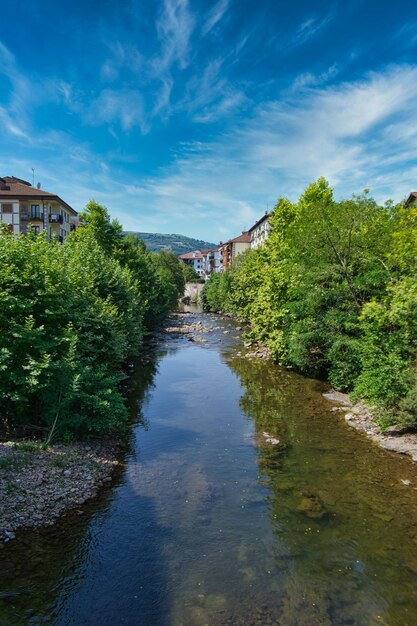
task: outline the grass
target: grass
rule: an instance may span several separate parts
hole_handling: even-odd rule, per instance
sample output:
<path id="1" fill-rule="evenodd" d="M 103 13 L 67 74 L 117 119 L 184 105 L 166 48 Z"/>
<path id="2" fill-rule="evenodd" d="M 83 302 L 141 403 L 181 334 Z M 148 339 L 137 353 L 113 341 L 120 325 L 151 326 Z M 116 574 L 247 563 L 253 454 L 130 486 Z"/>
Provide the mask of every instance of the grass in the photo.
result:
<path id="1" fill-rule="evenodd" d="M 13 444 L 13 449 L 24 452 L 37 452 L 45 449 L 45 444 L 43 443 L 31 440 L 27 440 L 19 442 Z"/>

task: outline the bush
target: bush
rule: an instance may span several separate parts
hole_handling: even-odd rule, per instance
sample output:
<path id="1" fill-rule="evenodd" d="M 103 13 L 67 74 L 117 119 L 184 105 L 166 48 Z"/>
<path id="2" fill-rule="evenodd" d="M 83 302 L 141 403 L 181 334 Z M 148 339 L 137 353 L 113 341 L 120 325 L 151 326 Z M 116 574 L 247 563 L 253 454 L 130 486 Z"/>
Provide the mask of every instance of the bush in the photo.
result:
<path id="1" fill-rule="evenodd" d="M 44 432 L 57 437 L 123 431 L 127 420 L 127 410 L 119 386 L 124 377 L 122 366 L 125 361 L 138 355 L 142 347 L 144 334 L 174 306 L 183 288 L 183 276 L 178 260 L 174 256 L 148 254 L 140 243 L 122 237 L 116 224 L 110 221 L 106 210 L 95 203 L 89 203 L 86 215 L 86 226 L 71 234 L 64 245 L 48 240 L 42 235 L 12 236 L 4 228 L 0 230 L 0 417 L 5 431 L 12 432 Z"/>

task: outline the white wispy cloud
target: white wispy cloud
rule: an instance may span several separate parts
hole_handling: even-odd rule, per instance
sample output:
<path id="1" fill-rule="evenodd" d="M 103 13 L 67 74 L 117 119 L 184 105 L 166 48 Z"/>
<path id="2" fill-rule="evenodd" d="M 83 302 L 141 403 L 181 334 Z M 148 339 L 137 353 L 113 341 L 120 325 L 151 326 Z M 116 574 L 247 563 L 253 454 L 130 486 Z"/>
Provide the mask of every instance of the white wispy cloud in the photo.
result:
<path id="1" fill-rule="evenodd" d="M 164 4 L 163 9 L 156 23 L 156 28 L 158 37 L 161 43 L 161 54 L 152 60 L 154 69 L 157 74 L 166 73 L 175 62 L 182 69 L 186 68 L 189 62 L 190 52 L 190 40 L 195 24 L 195 20 L 190 11 L 188 5 L 188 0 L 164 0 Z"/>
<path id="2" fill-rule="evenodd" d="M 229 6 L 229 0 L 219 0 L 211 10 L 202 28 L 202 34 L 205 35 L 207 34 L 221 21 Z"/>
<path id="3" fill-rule="evenodd" d="M 195 19 L 189 8 L 188 0 L 164 0 L 163 5 L 154 25 L 156 35 L 152 46 L 154 50 L 145 56 L 139 49 L 136 43 L 129 41 L 113 41 L 106 42 L 109 54 L 102 64 L 100 75 L 103 83 L 116 83 L 123 75 L 128 76 L 119 88 L 110 90 L 107 86 L 95 96 L 92 103 L 87 107 L 77 107 L 79 114 L 83 116 L 86 122 L 95 124 L 112 122 L 119 124 L 124 131 L 137 126 L 143 134 L 149 132 L 153 121 L 157 117 L 167 120 L 172 110 L 171 96 L 174 83 L 174 72 L 186 70 L 190 62 L 191 50 L 191 38 L 195 25 Z"/>
<path id="4" fill-rule="evenodd" d="M 289 93 L 298 93 L 305 88 L 315 87 L 320 86 L 335 78 L 338 73 L 338 67 L 336 63 L 334 63 L 326 70 L 318 74 L 314 74 L 310 72 L 306 72 L 302 73 L 295 77 L 289 89 Z"/>
<path id="5" fill-rule="evenodd" d="M 177 110 L 185 109 L 192 115 L 195 122 L 204 123 L 212 122 L 232 113 L 235 112 L 249 101 L 243 90 L 236 87 L 228 80 L 227 73 L 224 69 L 224 59 L 220 57 L 209 62 L 202 73 L 197 76 L 193 76 L 186 85 L 186 93 L 184 99 L 176 104 Z"/>
<path id="6" fill-rule="evenodd" d="M 393 34 L 392 40 L 395 45 L 400 45 L 404 49 L 410 49 L 417 45 L 417 21 L 413 20 L 408 20 L 398 31 Z"/>
<path id="7" fill-rule="evenodd" d="M 14 57 L 7 47 L 0 40 L 0 77 L 3 76 L 3 83 L 6 87 L 4 90 L 3 100 L 0 104 L 0 119 L 3 129 L 15 137 L 27 139 L 29 123 L 27 112 L 27 104 L 32 98 L 30 87 L 28 82 L 20 71 Z M 9 89 L 7 89 L 7 80 L 9 84 Z"/>
<path id="8" fill-rule="evenodd" d="M 215 232 L 228 236 L 250 226 L 255 219 L 282 194 L 296 199 L 306 184 L 322 175 L 327 176 L 339 195 L 348 195 L 369 186 L 380 202 L 391 196 L 398 201 L 415 185 L 416 170 L 417 132 L 407 133 L 417 115 L 417 66 L 388 67 L 384 72 L 368 74 L 363 80 L 329 87 L 311 87 L 291 96 L 286 102 L 278 101 L 266 103 L 259 107 L 250 119 L 233 128 L 211 143 L 185 146 L 183 154 L 156 179 L 147 178 L 136 192 L 137 206 L 152 206 L 154 223 L 145 218 L 141 224 L 172 224 L 172 220 L 185 227 L 191 216 L 199 225 L 199 234 L 213 237 Z"/>
<path id="9" fill-rule="evenodd" d="M 304 20 L 299 26 L 296 32 L 292 37 L 291 42 L 291 46 L 298 46 L 303 44 L 314 37 L 327 26 L 334 17 L 332 11 L 323 17 L 312 16 Z"/>
<path id="10" fill-rule="evenodd" d="M 143 99 L 140 92 L 134 89 L 106 89 L 101 92 L 99 96 L 89 104 L 86 119 L 92 125 L 99 125 L 103 123 L 111 123 L 115 122 L 119 123 L 124 131 L 130 131 L 134 126 L 138 126 L 143 134 L 149 132 L 149 126 L 145 112 Z"/>
<path id="11" fill-rule="evenodd" d="M 102 64 L 100 74 L 103 81 L 108 82 L 115 82 L 119 77 L 120 71 L 127 69 L 137 77 L 143 71 L 146 62 L 145 58 L 136 45 L 130 42 L 124 42 L 116 40 L 106 42 L 109 51 L 109 55 Z"/>
<path id="12" fill-rule="evenodd" d="M 92 197 L 105 204 L 128 230 L 180 232 L 213 240 L 229 237 L 250 226 L 280 194 L 296 199 L 306 184 L 322 175 L 327 176 L 339 195 L 348 195 L 368 186 L 380 202 L 391 196 L 397 201 L 416 186 L 417 172 L 417 65 L 390 66 L 378 72 L 369 72 L 359 80 L 329 84 L 337 75 L 337 67 L 319 75 L 303 74 L 275 99 L 252 106 L 250 117 L 231 117 L 229 125 L 216 137 L 180 145 L 171 164 L 138 181 L 123 172 L 120 154 L 96 154 L 92 148 L 59 131 L 40 131 L 32 127 L 29 112 L 34 104 L 62 99 L 64 104 L 77 99 L 77 88 L 63 81 L 45 80 L 40 90 L 18 67 L 15 59 L 3 45 L 0 49 L 1 70 L 10 88 L 1 104 L 0 117 L 4 129 L 15 137 L 13 159 L 8 145 L 0 146 L 0 170 L 25 178 L 33 165 L 45 189 L 57 192 L 78 210 Z M 81 112 L 94 124 L 120 125 L 125 131 L 137 126 L 146 133 L 152 115 L 162 115 L 174 105 L 169 101 L 173 85 L 171 71 L 167 69 L 160 74 L 160 101 L 156 97 L 149 110 L 138 87 L 104 88 Z M 245 94 L 228 82 L 224 57 L 218 57 L 207 64 L 201 75 L 190 79 L 185 96 L 178 104 L 202 123 L 228 109 L 238 112 Z M 172 6 L 185 10 L 187 4 L 178 0 Z"/>

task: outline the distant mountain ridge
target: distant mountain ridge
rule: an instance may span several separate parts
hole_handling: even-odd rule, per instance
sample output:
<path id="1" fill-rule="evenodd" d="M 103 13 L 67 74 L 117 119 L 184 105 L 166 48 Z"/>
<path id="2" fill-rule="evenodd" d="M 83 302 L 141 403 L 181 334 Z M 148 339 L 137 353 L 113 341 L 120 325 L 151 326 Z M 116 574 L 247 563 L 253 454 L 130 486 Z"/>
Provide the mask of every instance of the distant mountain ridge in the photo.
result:
<path id="1" fill-rule="evenodd" d="M 152 252 L 158 252 L 162 250 L 172 251 L 174 254 L 179 255 L 196 250 L 216 248 L 218 244 L 216 244 L 178 234 L 142 233 L 144 232 L 126 231 L 128 233 L 136 235 L 143 240 L 148 250 Z"/>

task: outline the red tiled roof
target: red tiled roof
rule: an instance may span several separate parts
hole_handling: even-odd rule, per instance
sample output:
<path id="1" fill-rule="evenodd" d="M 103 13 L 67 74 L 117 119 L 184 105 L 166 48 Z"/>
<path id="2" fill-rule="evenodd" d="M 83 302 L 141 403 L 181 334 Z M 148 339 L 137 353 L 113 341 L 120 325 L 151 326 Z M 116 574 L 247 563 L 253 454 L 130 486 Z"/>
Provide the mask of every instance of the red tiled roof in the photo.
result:
<path id="1" fill-rule="evenodd" d="M 0 177 L 0 198 L 4 198 L 11 199 L 15 198 L 20 199 L 31 199 L 29 198 L 37 199 L 56 200 L 66 208 L 74 215 L 78 215 L 76 211 L 58 196 L 44 190 L 32 187 L 30 183 L 12 176 L 8 176 L 4 177 Z"/>
<path id="2" fill-rule="evenodd" d="M 226 243 L 249 243 L 251 242 L 251 238 L 249 233 L 250 232 L 246 231 L 237 237 L 230 240 Z"/>
<path id="3" fill-rule="evenodd" d="M 218 250 L 220 250 L 226 247 L 230 244 L 237 243 L 250 243 L 251 239 L 250 235 L 248 231 L 246 231 L 242 233 L 242 234 L 219 245 Z"/>
<path id="4" fill-rule="evenodd" d="M 193 252 L 186 253 L 184 254 L 179 256 L 180 259 L 188 260 L 189 259 L 201 259 L 203 258 L 201 252 L 199 251 L 195 251 Z"/>

